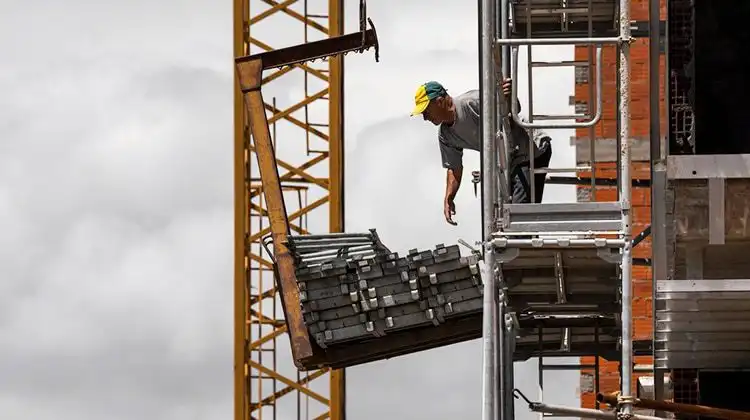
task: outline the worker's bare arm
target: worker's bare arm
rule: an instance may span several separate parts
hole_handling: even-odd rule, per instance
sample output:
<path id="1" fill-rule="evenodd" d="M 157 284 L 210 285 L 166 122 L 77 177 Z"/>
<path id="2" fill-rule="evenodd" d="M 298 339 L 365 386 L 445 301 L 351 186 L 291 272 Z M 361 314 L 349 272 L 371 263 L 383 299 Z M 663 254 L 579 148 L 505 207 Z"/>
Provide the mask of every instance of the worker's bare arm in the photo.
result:
<path id="1" fill-rule="evenodd" d="M 444 215 L 448 223 L 452 225 L 458 225 L 453 219 L 453 215 L 455 215 L 455 208 L 454 199 L 459 189 L 462 177 L 462 172 L 463 168 L 457 168 L 455 169 L 447 169 L 446 182 L 446 191 L 444 203 Z"/>
<path id="2" fill-rule="evenodd" d="M 511 89 L 512 85 L 511 86 L 512 81 L 509 77 L 503 81 L 502 89 L 505 96 L 506 100 L 510 100 Z M 518 97 L 514 98 L 516 102 L 518 111 L 520 112 L 521 110 L 521 105 L 520 101 Z M 512 104 L 508 103 L 508 107 Z"/>

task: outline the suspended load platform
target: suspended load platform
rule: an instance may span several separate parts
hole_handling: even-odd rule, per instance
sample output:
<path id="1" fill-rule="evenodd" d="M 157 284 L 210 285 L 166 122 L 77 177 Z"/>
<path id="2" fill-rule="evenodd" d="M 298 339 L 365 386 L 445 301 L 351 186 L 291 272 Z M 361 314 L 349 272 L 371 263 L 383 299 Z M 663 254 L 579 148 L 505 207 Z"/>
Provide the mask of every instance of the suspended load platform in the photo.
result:
<path id="1" fill-rule="evenodd" d="M 301 308 L 309 339 L 326 353 L 326 365 L 336 367 L 356 364 L 426 349 L 476 337 L 481 329 L 482 293 L 483 287 L 475 255 L 462 256 L 458 245 L 438 245 L 432 250 L 411 250 L 404 256 L 392 252 L 381 243 L 375 230 L 368 233 L 296 236 L 288 237 L 288 248 L 294 256 Z M 307 365 L 305 360 L 298 360 L 299 365 Z"/>
<path id="2" fill-rule="evenodd" d="M 474 249 L 462 255 L 463 246 L 439 244 L 432 249 L 412 249 L 402 255 L 389 249 L 373 228 L 370 232 L 315 235 L 289 235 L 285 243 L 294 264 L 294 289 L 285 288 L 289 283 L 280 278 L 279 285 L 283 296 L 298 293 L 300 306 L 286 310 L 300 313 L 304 325 L 301 329 L 293 322 L 286 323 L 297 345 L 312 349 L 309 357 L 294 356 L 299 369 L 314 369 L 324 367 L 342 368 L 426 350 L 482 337 L 483 285 L 479 264 L 480 256 Z M 529 258 L 517 257 L 503 268 L 509 284 L 508 293 L 517 324 L 514 360 L 519 361 L 538 356 L 569 356 L 597 354 L 608 360 L 618 360 L 619 317 L 617 266 L 609 262 L 611 249 L 605 245 L 599 250 L 577 248 L 574 240 L 570 249 L 545 249 Z M 645 354 L 649 343 L 639 343 L 638 354 Z"/>

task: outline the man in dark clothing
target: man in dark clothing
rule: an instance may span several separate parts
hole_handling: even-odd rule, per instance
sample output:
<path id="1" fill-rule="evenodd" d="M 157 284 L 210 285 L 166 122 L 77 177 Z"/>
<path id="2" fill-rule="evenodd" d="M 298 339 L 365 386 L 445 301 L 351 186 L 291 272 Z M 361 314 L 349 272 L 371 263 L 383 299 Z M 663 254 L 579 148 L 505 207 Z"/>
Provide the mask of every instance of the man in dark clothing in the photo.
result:
<path id="1" fill-rule="evenodd" d="M 481 124 L 480 107 L 480 95 L 478 90 L 471 90 L 455 97 L 451 97 L 440 83 L 431 81 L 419 86 L 415 95 L 415 106 L 412 116 L 421 114 L 425 120 L 439 126 L 438 139 L 443 166 L 447 171 L 444 205 L 444 215 L 447 222 L 453 225 L 457 224 L 453 219 L 455 211 L 454 199 L 460 186 L 463 171 L 462 158 L 464 149 L 480 151 L 481 147 L 480 128 Z M 529 150 L 529 132 L 510 119 L 510 185 L 513 203 L 522 203 L 541 202 L 545 178 L 545 174 L 534 175 L 535 189 L 535 198 L 531 200 Z M 538 145 L 534 143 L 534 168 L 547 167 L 551 158 L 550 137 L 542 136 Z M 507 98 L 510 94 L 510 79 L 503 81 L 503 91 Z"/>

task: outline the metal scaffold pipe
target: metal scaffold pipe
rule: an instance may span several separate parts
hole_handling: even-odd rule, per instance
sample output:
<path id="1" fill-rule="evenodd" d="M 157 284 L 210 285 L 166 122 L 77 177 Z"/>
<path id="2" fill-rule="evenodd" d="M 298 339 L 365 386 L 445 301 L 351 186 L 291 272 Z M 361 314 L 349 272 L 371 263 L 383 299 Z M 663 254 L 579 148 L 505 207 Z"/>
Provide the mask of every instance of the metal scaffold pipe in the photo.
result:
<path id="1" fill-rule="evenodd" d="M 656 412 L 668 412 L 685 415 L 696 416 L 703 416 L 717 419 L 732 420 L 750 420 L 750 412 L 746 412 L 735 410 L 692 404 L 676 403 L 669 401 L 657 401 L 648 399 L 638 398 L 633 403 L 634 407 L 653 410 Z M 596 397 L 598 401 L 611 405 L 616 405 L 618 400 L 616 394 L 605 394 L 599 393 Z"/>
<path id="2" fill-rule="evenodd" d="M 617 420 L 619 418 L 616 412 L 610 412 L 593 409 L 580 408 L 538 403 L 533 403 L 536 405 L 530 406 L 530 409 L 535 412 L 558 416 L 562 416 L 608 420 Z M 631 419 L 636 420 L 664 420 L 658 417 L 635 414 L 632 415 Z"/>
<path id="3" fill-rule="evenodd" d="M 630 167 L 631 163 L 630 118 L 629 106 L 630 102 L 630 43 L 631 39 L 630 0 L 620 0 L 619 14 L 620 43 L 618 47 L 619 51 L 619 78 L 620 94 L 619 101 L 620 136 L 622 140 L 620 146 L 620 172 L 621 176 L 620 189 L 620 198 L 622 206 L 622 220 L 623 238 L 626 242 L 622 250 L 621 274 L 622 278 L 622 308 L 621 312 L 622 326 L 622 346 L 621 369 L 622 373 L 620 407 L 622 413 L 626 416 L 632 414 L 633 405 L 632 386 L 633 363 L 632 298 L 632 247 L 630 243 L 631 235 L 631 184 Z"/>
<path id="4" fill-rule="evenodd" d="M 496 349 L 498 368 L 497 399 L 500 405 L 497 418 L 504 420 L 512 420 L 514 416 L 514 400 L 513 396 L 514 380 L 513 347 L 513 331 L 508 329 L 506 325 L 507 309 L 505 305 L 505 296 L 499 297 L 496 306 L 496 317 L 495 321 L 497 325 L 496 342 Z M 509 113 L 510 106 L 507 102 L 502 90 L 496 87 L 504 82 L 506 78 L 511 77 L 510 47 L 506 45 L 500 47 L 500 80 L 496 80 L 496 86 L 494 90 L 495 106 L 495 133 L 498 128 L 502 128 L 502 147 L 493 149 L 494 155 L 499 156 L 499 150 L 503 157 L 501 163 L 504 176 L 499 179 L 508 194 L 503 194 L 501 204 L 504 204 L 506 199 L 510 202 L 512 194 L 510 171 L 510 145 L 511 135 Z M 510 34 L 509 21 L 510 15 L 509 0 L 495 0 L 496 8 L 494 12 L 496 24 L 493 40 L 501 40 L 508 39 Z M 515 98 L 511 98 L 511 103 L 516 103 Z M 500 287 L 496 287 L 496 296 L 499 291 Z M 498 179 L 497 173 L 493 179 Z M 494 44 L 493 49 L 498 48 Z M 499 191 L 496 187 L 493 191 Z"/>
<path id="5" fill-rule="evenodd" d="M 514 396 L 523 400 L 527 403 L 530 410 L 534 412 L 555 416 L 575 417 L 592 419 L 611 420 L 617 420 L 621 417 L 614 411 L 607 411 L 592 409 L 563 406 L 530 401 L 520 390 L 516 389 L 514 392 Z M 657 417 L 631 413 L 629 417 L 634 420 L 664 420 L 661 418 Z"/>
<path id="6" fill-rule="evenodd" d="M 497 174 L 495 139 L 497 129 L 495 92 L 497 84 L 493 64 L 493 42 L 495 35 L 495 0 L 480 0 L 480 80 L 481 123 L 482 143 L 482 186 L 484 222 L 484 236 L 486 240 L 484 251 L 483 279 L 484 283 L 483 322 L 483 397 L 482 420 L 497 420 L 499 405 L 497 388 L 498 380 L 497 375 L 498 371 L 496 363 L 498 359 L 497 330 L 498 323 L 497 314 L 497 292 L 495 272 L 495 258 L 490 239 L 492 234 L 496 212 L 497 196 L 496 180 Z"/>
<path id="7" fill-rule="evenodd" d="M 500 10 L 498 14 L 497 14 L 500 20 L 499 25 L 501 42 L 505 40 L 509 39 L 509 29 L 508 25 L 509 15 L 509 5 L 508 0 L 499 0 Z M 510 77 L 511 71 L 510 50 L 508 45 L 503 45 L 501 50 L 502 68 L 502 74 L 504 78 Z"/>

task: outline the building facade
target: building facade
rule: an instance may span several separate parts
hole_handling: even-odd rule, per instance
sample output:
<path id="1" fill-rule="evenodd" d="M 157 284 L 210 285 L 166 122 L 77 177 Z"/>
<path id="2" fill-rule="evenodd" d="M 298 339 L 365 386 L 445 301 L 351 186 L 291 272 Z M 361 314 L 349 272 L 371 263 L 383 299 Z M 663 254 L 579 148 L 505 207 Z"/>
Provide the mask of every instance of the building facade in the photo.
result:
<path id="1" fill-rule="evenodd" d="M 587 165 L 590 161 L 589 138 L 593 136 L 595 142 L 595 177 L 600 178 L 616 178 L 616 141 L 618 129 L 617 118 L 617 53 L 613 47 L 605 47 L 602 58 L 603 96 L 602 118 L 594 129 L 578 129 L 573 140 L 576 147 L 578 166 Z M 631 146 L 633 165 L 631 174 L 634 179 L 649 179 L 649 50 L 648 37 L 638 39 L 631 44 L 631 94 L 630 115 Z M 652 336 L 652 281 L 650 267 L 636 266 L 633 271 L 633 318 L 634 340 L 650 340 Z M 637 235 L 650 225 L 651 197 L 649 188 L 632 188 L 633 236 Z M 613 392 L 619 390 L 619 363 L 600 359 L 599 392 Z M 596 408 L 595 374 L 592 369 L 583 369 L 581 373 L 581 407 Z M 592 192 L 591 187 L 580 186 L 578 190 L 578 201 L 617 201 L 617 189 L 613 187 L 598 187 Z M 583 74 L 577 74 L 574 97 L 577 108 L 586 110 L 589 100 L 589 82 L 596 83 Z M 632 0 L 631 5 L 631 19 L 647 27 L 648 17 L 648 0 Z M 663 85 L 665 66 L 664 54 L 660 54 L 660 79 L 662 83 L 660 98 L 660 110 L 662 117 L 662 133 L 666 133 L 664 92 Z M 651 258 L 651 242 L 648 238 L 633 249 L 633 258 Z M 589 57 L 589 47 L 576 47 L 575 56 L 576 61 L 586 61 Z M 652 365 L 652 357 L 635 357 L 635 364 Z M 594 357 L 584 357 L 580 360 L 582 365 L 594 365 Z M 662 0 L 661 19 L 666 16 L 666 0 Z M 651 375 L 650 371 L 635 375 Z M 581 173 L 582 176 L 591 176 L 591 173 Z"/>

